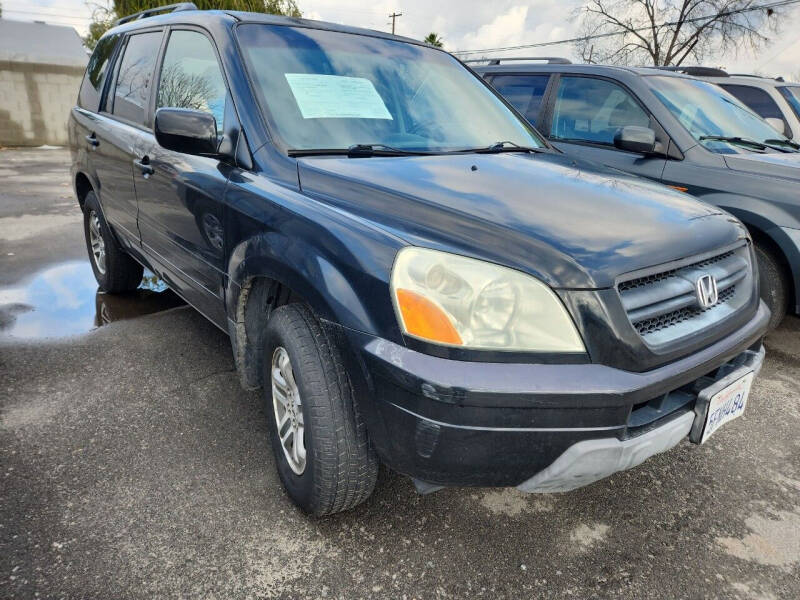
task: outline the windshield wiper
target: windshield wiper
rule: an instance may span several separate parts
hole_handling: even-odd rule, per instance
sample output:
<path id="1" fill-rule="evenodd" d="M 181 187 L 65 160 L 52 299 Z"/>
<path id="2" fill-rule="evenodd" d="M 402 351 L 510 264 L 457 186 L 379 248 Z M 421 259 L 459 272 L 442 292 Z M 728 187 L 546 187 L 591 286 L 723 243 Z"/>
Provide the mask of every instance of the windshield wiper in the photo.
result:
<path id="1" fill-rule="evenodd" d="M 398 148 L 383 144 L 357 144 L 353 145 L 348 148 L 348 156 L 353 157 L 386 156 L 410 156 L 429 155 L 436 154 L 435 152 L 411 150 Z"/>
<path id="2" fill-rule="evenodd" d="M 294 149 L 288 150 L 288 155 L 292 157 L 318 156 L 325 155 L 340 155 L 352 158 L 361 158 L 377 156 L 427 156 L 447 154 L 457 154 L 480 153 L 489 154 L 507 152 L 522 152 L 526 153 L 545 152 L 544 148 L 522 146 L 510 141 L 500 141 L 485 147 L 463 149 L 448 151 L 427 151 L 396 148 L 385 144 L 355 144 L 348 148 Z"/>
<path id="3" fill-rule="evenodd" d="M 791 141 L 787 139 L 776 139 L 768 139 L 764 140 L 764 144 L 782 151 L 788 151 L 784 149 L 787 146 L 795 151 L 800 151 L 800 145 L 795 142 Z"/>
<path id="4" fill-rule="evenodd" d="M 711 140 L 712 141 L 719 141 L 748 146 L 762 150 L 766 150 L 769 146 L 764 143 L 738 136 L 705 135 L 698 137 L 699 141 Z"/>
<path id="5" fill-rule="evenodd" d="M 363 158 L 375 156 L 411 156 L 432 155 L 438 153 L 423 151 L 407 150 L 396 148 L 382 144 L 356 144 L 346 148 L 312 149 L 292 149 L 288 150 L 288 155 L 292 157 L 318 156 L 325 155 L 336 155 L 347 156 L 351 158 Z"/>
<path id="6" fill-rule="evenodd" d="M 498 141 L 486 147 L 478 148 L 474 148 L 458 151 L 465 153 L 485 153 L 487 154 L 509 152 L 523 152 L 528 153 L 543 152 L 545 148 L 523 146 L 511 141 Z"/>

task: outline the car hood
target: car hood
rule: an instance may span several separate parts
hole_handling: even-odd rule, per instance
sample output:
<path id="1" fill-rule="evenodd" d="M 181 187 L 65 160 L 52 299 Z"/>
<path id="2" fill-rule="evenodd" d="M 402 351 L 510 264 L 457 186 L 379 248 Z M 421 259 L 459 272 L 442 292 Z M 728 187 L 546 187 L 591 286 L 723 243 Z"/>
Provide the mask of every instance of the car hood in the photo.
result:
<path id="1" fill-rule="evenodd" d="M 620 274 L 719 248 L 745 236 L 744 230 L 734 218 L 719 209 L 664 187 L 553 153 L 528 154 L 510 153 L 489 155 L 455 155 L 363 158 L 321 157 L 299 159 L 298 170 L 302 192 L 366 219 L 411 243 L 480 258 L 525 271 L 557 288 L 593 289 L 611 287 Z"/>
<path id="2" fill-rule="evenodd" d="M 800 152 L 793 153 L 746 153 L 731 155 L 722 155 L 729 169 L 770 177 L 780 177 L 789 179 L 800 180 Z"/>

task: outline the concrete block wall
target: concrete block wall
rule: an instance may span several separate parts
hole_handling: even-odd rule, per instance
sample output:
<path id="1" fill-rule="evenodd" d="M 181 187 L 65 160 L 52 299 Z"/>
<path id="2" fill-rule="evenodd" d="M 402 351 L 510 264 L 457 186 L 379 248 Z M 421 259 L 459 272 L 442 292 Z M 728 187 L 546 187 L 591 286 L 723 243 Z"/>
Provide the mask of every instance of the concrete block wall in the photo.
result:
<path id="1" fill-rule="evenodd" d="M 4 61 L 0 61 L 0 146 L 18 146 L 63 145 L 67 143 L 67 121 L 71 108 L 75 105 L 84 69 L 76 67 Z"/>

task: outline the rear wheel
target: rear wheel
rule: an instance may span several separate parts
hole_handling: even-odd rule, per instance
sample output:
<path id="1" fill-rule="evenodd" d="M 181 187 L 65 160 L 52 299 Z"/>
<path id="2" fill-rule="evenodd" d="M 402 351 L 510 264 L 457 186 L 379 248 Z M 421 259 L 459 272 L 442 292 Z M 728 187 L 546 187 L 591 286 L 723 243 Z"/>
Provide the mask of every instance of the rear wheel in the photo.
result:
<path id="1" fill-rule="evenodd" d="M 136 289 L 141 282 L 144 268 L 129 255 L 119 248 L 104 219 L 94 192 L 88 192 L 84 204 L 84 229 L 87 248 L 92 269 L 101 291 L 112 293 L 126 292 Z"/>
<path id="2" fill-rule="evenodd" d="M 267 325 L 264 350 L 264 390 L 271 435 L 271 442 L 280 478 L 290 498 L 305 511 L 318 516 L 344 511 L 362 502 L 372 493 L 377 476 L 378 460 L 368 441 L 366 429 L 358 413 L 350 382 L 344 367 L 340 350 L 310 310 L 302 304 L 291 304 L 276 308 Z"/>
<path id="3" fill-rule="evenodd" d="M 761 297 L 772 313 L 769 324 L 769 330 L 775 329 L 780 324 L 787 312 L 789 300 L 789 284 L 785 270 L 779 260 L 770 249 L 756 244 L 756 254 L 758 262 Z"/>

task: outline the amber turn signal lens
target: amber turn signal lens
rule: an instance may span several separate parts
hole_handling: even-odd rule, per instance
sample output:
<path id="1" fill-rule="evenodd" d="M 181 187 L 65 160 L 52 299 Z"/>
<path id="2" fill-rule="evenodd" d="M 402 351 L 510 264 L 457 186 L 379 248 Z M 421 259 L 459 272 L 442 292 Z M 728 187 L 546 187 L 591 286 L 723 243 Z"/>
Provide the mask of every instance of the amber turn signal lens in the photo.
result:
<path id="1" fill-rule="evenodd" d="M 396 294 L 399 308 L 407 333 L 425 339 L 440 343 L 454 345 L 463 345 L 462 339 L 449 318 L 437 305 L 421 295 L 407 289 L 397 289 Z"/>

